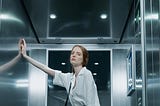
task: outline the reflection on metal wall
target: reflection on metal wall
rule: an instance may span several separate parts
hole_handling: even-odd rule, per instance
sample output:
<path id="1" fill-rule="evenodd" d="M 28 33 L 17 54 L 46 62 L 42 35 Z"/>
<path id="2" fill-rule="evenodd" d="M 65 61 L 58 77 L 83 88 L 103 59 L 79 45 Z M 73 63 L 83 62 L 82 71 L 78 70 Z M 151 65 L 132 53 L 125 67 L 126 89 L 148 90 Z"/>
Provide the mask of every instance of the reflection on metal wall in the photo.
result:
<path id="1" fill-rule="evenodd" d="M 31 22 L 29 20 L 28 14 L 26 13 L 25 8 L 23 4 L 23 1 L 25 0 L 0 0 L 0 36 L 0 43 L 6 43 L 6 41 L 12 42 L 15 43 L 15 40 L 18 39 L 20 38 L 18 37 L 25 37 L 31 40 L 32 41 L 36 40 L 35 35 L 34 31 L 33 33 L 33 27 L 32 29 Z"/>
<path id="2" fill-rule="evenodd" d="M 159 14 L 160 16 L 159 9 L 160 6 L 158 5 L 160 2 L 159 0 L 153 0 L 155 1 L 149 0 L 147 0 L 145 6 L 146 4 L 146 8 L 147 6 L 145 17 L 149 17 L 149 16 L 151 17 L 147 19 L 146 24 L 146 46 L 146 61 L 147 61 L 145 65 L 146 65 L 147 70 L 147 74 L 146 83 L 147 83 L 146 88 L 146 95 L 147 93 L 146 102 L 147 104 L 145 105 L 152 106 L 159 106 L 160 104 L 160 102 L 158 98 L 160 98 L 160 90 L 159 92 L 160 87 L 159 82 L 160 84 L 160 73 L 159 71 L 160 67 L 159 62 L 160 64 L 160 48 L 159 44 L 160 40 L 160 29 L 159 31 L 160 26 L 159 21 L 159 16 L 158 18 Z"/>
<path id="3" fill-rule="evenodd" d="M 1 69 L 0 76 L 0 106 L 28 106 L 28 73 L 28 64 L 26 64 L 26 62 L 21 59 L 13 66 L 11 67 L 6 67 L 6 69 L 2 70 Z M 2 65 L 6 63 L 16 56 L 17 54 L 17 50 L 16 52 L 12 51 L 0 51 L 0 65 Z"/>
<path id="4" fill-rule="evenodd" d="M 143 5 L 142 9 L 144 10 L 142 13 L 144 12 L 144 16 L 141 18 L 145 19 L 143 24 L 144 26 L 142 30 L 144 34 L 142 34 L 142 38 L 143 44 L 142 48 L 144 53 L 143 64 L 144 69 L 143 72 L 144 79 L 143 83 L 145 81 L 144 85 L 145 85 L 143 90 L 145 91 L 143 94 L 144 99 L 142 100 L 145 100 L 143 104 L 143 105 L 148 106 L 159 106 L 160 104 L 159 98 L 160 98 L 160 60 L 160 29 L 159 17 L 160 15 L 159 11 L 160 5 L 160 1 L 158 0 L 143 0 Z"/>
<path id="5" fill-rule="evenodd" d="M 19 61 L 18 61 L 13 65 L 10 66 L 12 67 L 7 67 L 3 70 L 2 71 L 2 67 L 0 67 L 0 106 L 46 106 L 47 104 L 47 75 L 43 72 L 41 71 L 37 68 L 29 64 L 22 58 L 21 57 Z M 17 52 L 5 50 L 1 50 L 0 53 L 0 66 L 1 66 L 8 62 L 14 58 L 17 54 Z M 41 62 L 42 63 L 46 64 L 46 50 L 41 50 L 31 50 L 29 53 L 30 56 L 35 59 Z"/>

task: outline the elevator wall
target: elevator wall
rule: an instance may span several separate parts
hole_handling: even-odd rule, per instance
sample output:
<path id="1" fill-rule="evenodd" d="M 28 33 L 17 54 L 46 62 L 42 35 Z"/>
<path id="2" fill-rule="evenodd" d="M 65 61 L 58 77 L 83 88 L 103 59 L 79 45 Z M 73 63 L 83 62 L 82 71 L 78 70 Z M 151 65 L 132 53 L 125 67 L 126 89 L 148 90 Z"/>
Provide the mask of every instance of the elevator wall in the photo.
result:
<path id="1" fill-rule="evenodd" d="M 113 49 L 112 52 L 112 79 L 112 105 L 110 106 L 131 106 L 131 97 L 128 97 L 127 94 L 127 76 L 126 63 L 127 49 Z"/>
<path id="2" fill-rule="evenodd" d="M 15 62 L 14 66 L 7 67 L 9 66 L 3 67 L 3 71 L 2 69 L 2 65 L 3 65 L 9 61 L 17 55 L 17 51 L 4 51 L 0 50 L 0 71 L 1 69 L 0 74 L 0 105 L 3 106 L 13 106 L 11 105 L 18 106 L 28 106 L 28 102 L 29 80 L 28 64 L 24 61 L 21 58 L 19 61 Z"/>
<path id="3" fill-rule="evenodd" d="M 159 106 L 160 104 L 159 97 L 160 99 L 160 90 L 159 92 L 160 87 L 159 82 L 160 84 L 160 42 L 160 25 L 159 21 L 160 11 L 160 1 L 158 0 L 147 0 L 143 1 L 144 5 L 142 8 L 144 12 L 144 22 L 143 33 L 144 33 L 142 37 L 144 48 L 143 46 L 144 54 L 144 59 L 143 57 L 144 63 L 144 73 L 145 86 L 144 90 L 145 90 L 143 97 L 145 98 L 145 106 Z"/>
<path id="4" fill-rule="evenodd" d="M 11 105 L 18 106 L 47 106 L 47 81 L 47 74 L 41 71 L 37 68 L 30 64 L 25 60 L 21 57 L 18 61 L 13 61 L 15 56 L 16 57 L 18 53 L 17 46 L 5 45 L 6 48 L 2 48 L 5 46 L 3 44 L 2 47 L 0 49 L 0 95 L 0 105 L 3 106 L 13 106 Z M 46 64 L 46 50 L 40 49 L 36 50 L 38 49 L 31 50 L 31 48 L 27 53 L 29 54 L 28 55 L 42 63 Z M 13 65 L 8 65 L 8 63 L 12 63 L 15 62 Z"/>

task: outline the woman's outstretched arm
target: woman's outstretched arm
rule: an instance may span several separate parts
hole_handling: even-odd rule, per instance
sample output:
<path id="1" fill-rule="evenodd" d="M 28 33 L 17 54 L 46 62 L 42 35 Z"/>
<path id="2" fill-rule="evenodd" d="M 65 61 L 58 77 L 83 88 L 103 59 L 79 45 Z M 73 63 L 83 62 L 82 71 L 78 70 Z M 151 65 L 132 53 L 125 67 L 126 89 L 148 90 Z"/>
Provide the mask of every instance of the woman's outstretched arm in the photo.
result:
<path id="1" fill-rule="evenodd" d="M 21 58 L 21 54 L 19 49 L 19 52 L 17 56 L 15 57 L 10 61 L 0 66 L 0 73 L 10 68 L 16 64 Z M 20 42 L 19 40 L 19 44 L 20 46 Z M 20 47 L 19 48 L 20 50 Z"/>
<path id="2" fill-rule="evenodd" d="M 41 63 L 28 56 L 26 53 L 26 43 L 24 39 L 21 39 L 20 42 L 21 42 L 19 48 L 20 46 L 20 51 L 23 57 L 30 63 L 41 70 L 48 74 L 52 76 L 56 75 L 55 74 L 54 70 L 48 67 L 48 66 Z"/>

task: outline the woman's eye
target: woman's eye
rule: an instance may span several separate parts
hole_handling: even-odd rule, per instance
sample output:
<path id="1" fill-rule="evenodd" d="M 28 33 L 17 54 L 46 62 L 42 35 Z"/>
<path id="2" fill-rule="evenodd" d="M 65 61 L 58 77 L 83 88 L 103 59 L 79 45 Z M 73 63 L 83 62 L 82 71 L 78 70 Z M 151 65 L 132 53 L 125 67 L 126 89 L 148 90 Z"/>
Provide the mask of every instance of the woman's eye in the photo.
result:
<path id="1" fill-rule="evenodd" d="M 82 54 L 78 53 L 78 57 L 79 56 Z"/>

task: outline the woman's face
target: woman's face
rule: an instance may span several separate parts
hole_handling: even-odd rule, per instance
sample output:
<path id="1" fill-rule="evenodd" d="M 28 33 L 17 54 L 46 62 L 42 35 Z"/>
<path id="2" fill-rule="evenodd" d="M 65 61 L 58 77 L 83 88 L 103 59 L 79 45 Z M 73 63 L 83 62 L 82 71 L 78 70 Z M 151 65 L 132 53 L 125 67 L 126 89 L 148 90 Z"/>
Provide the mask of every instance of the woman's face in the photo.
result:
<path id="1" fill-rule="evenodd" d="M 70 63 L 74 66 L 82 66 L 83 59 L 83 55 L 82 50 L 78 47 L 74 47 L 72 51 L 71 52 L 70 59 Z"/>

